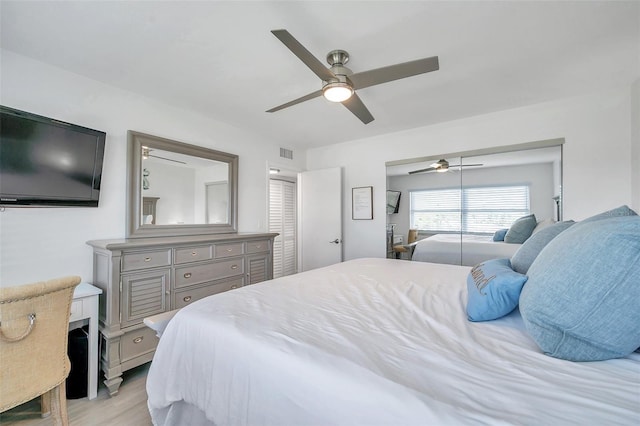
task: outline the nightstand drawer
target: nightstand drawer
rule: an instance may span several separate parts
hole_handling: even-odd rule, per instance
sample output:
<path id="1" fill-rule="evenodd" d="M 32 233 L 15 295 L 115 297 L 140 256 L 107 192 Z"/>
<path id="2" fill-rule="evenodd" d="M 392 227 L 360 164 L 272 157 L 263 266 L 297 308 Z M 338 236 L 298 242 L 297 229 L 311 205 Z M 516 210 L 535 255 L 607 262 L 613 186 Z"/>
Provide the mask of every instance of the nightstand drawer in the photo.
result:
<path id="1" fill-rule="evenodd" d="M 69 322 L 71 322 L 84 318 L 83 315 L 83 301 L 81 300 L 76 300 L 71 303 Z"/>

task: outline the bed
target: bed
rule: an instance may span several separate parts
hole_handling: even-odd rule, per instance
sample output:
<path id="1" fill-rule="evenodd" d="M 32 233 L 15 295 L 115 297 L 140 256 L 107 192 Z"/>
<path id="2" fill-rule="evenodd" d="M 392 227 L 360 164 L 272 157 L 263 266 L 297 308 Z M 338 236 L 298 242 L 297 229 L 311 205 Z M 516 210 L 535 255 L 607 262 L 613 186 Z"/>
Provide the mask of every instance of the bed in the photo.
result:
<path id="1" fill-rule="evenodd" d="M 199 300 L 179 311 L 163 331 L 147 380 L 148 404 L 154 425 L 339 425 L 556 424 L 638 424 L 640 420 L 640 354 L 599 362 L 571 362 L 544 355 L 524 329 L 523 320 L 517 309 L 499 320 L 479 323 L 468 322 L 465 312 L 469 267 L 387 259 L 359 259 L 242 288 Z"/>
<path id="2" fill-rule="evenodd" d="M 414 248 L 411 260 L 417 261 L 458 265 L 473 266 L 486 260 L 497 258 L 510 258 L 522 244 L 507 243 L 500 241 L 493 241 L 492 236 L 467 234 L 437 234 L 432 236 L 418 241 L 414 244 Z"/>

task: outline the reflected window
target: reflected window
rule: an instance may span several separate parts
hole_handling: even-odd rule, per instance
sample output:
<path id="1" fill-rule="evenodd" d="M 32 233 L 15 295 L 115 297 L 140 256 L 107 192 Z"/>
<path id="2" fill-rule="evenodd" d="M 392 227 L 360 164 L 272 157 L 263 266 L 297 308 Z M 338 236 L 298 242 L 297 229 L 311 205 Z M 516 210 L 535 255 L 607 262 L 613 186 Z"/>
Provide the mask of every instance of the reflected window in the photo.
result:
<path id="1" fill-rule="evenodd" d="M 496 230 L 509 227 L 514 221 L 530 212 L 530 198 L 528 185 L 474 187 L 410 191 L 410 228 L 430 233 L 455 232 L 486 234 L 493 234 Z"/>

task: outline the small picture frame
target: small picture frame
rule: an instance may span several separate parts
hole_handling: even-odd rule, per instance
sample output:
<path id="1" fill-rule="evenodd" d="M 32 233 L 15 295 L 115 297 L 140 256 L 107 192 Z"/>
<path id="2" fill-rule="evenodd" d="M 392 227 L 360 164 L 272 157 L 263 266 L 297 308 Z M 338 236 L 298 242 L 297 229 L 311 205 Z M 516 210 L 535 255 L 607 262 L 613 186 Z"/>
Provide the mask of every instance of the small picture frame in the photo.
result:
<path id="1" fill-rule="evenodd" d="M 372 202 L 373 186 L 367 186 L 365 187 L 358 187 L 352 188 L 352 220 L 373 220 L 373 209 Z"/>

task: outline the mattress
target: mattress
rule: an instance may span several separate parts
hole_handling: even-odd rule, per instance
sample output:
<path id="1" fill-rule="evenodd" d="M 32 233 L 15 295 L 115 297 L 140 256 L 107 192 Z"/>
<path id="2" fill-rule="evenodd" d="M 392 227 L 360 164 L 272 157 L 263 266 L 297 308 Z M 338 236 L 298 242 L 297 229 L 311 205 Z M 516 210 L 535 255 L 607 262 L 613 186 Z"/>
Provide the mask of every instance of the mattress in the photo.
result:
<path id="1" fill-rule="evenodd" d="M 492 236 L 465 234 L 437 234 L 432 236 L 418 241 L 415 246 L 411 260 L 426 262 L 450 264 L 468 266 L 473 266 L 486 260 L 500 258 L 510 258 L 517 250 L 522 245 L 502 242 L 494 242 Z"/>
<path id="2" fill-rule="evenodd" d="M 179 311 L 163 332 L 147 380 L 148 404 L 154 424 L 281 425 L 331 425 L 556 424 L 639 424 L 640 354 L 604 362 L 576 363 L 544 356 L 524 329 L 518 310 L 501 319 L 483 323 L 468 322 L 465 312 L 467 267 L 387 259 L 359 259 L 242 288 L 202 299 Z"/>

